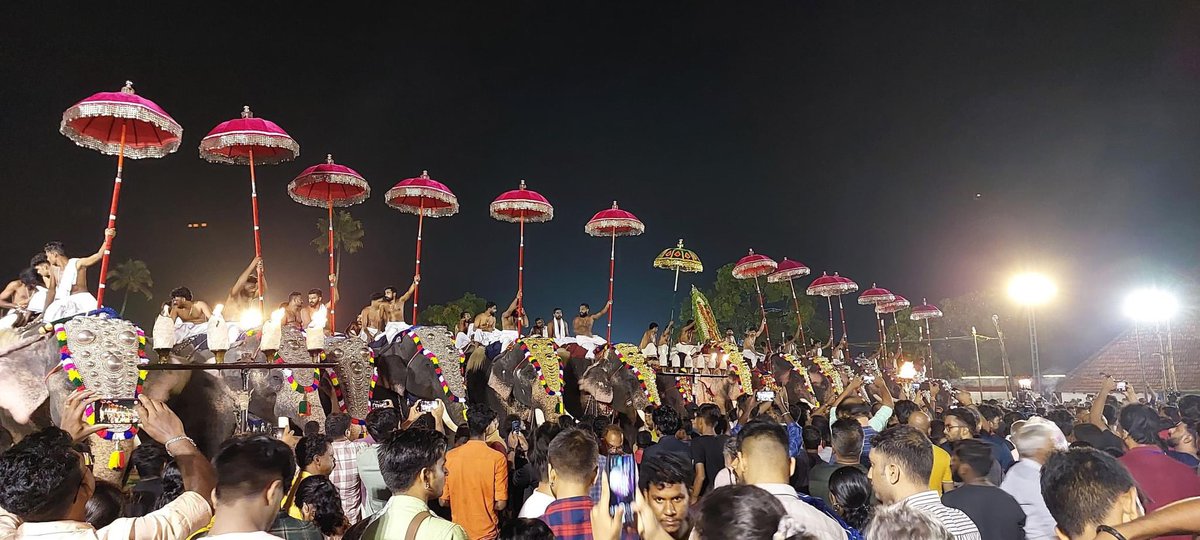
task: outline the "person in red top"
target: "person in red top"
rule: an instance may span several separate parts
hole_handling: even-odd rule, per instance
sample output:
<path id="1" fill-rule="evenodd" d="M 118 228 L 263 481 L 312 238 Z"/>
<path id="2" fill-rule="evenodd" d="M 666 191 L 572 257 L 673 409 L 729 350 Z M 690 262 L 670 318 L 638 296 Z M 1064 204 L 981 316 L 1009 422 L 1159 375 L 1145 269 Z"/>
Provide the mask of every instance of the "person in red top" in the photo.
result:
<path id="1" fill-rule="evenodd" d="M 488 435 L 496 430 L 496 414 L 486 407 L 470 407 L 467 412 L 467 424 L 471 439 L 466 443 L 446 453 L 446 464 L 447 476 L 441 500 L 442 504 L 450 508 L 454 522 L 462 526 L 472 540 L 490 540 L 498 537 L 498 513 L 506 508 L 508 496 L 508 462 L 505 454 L 490 447 L 485 441 Z"/>
<path id="2" fill-rule="evenodd" d="M 1117 435 L 1123 439 L 1128 449 L 1119 460 L 1129 471 L 1143 496 L 1145 509 L 1149 513 L 1173 502 L 1187 498 L 1200 496 L 1200 479 L 1191 468 L 1167 455 L 1163 449 L 1158 433 L 1164 428 L 1164 422 L 1157 412 L 1148 406 L 1134 403 L 1124 406 L 1119 413 Z"/>

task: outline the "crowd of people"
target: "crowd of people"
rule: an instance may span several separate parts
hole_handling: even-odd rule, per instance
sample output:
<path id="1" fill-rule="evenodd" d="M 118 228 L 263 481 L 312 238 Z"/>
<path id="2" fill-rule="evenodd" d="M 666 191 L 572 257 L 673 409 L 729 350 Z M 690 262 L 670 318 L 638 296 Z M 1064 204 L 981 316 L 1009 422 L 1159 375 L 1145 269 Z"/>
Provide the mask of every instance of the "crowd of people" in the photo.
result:
<path id="1" fill-rule="evenodd" d="M 202 456 L 173 410 L 146 395 L 139 398 L 140 438 L 121 483 L 97 480 L 92 467 L 102 449 L 88 443 L 99 427 L 86 422 L 86 406 L 98 397 L 92 392 L 74 392 L 64 405 L 61 425 L 32 433 L 0 453 L 0 538 L 188 539 L 381 539 L 720 539 L 1092 539 L 1186 538 L 1200 532 L 1200 484 L 1196 423 L 1200 416 L 1200 396 L 1188 395 L 1168 406 L 1127 391 L 1118 396 L 1109 377 L 1089 407 L 1013 410 L 959 392 L 949 407 L 894 398 L 880 378 L 867 385 L 858 377 L 820 408 L 743 396 L 728 414 L 713 404 L 689 406 L 683 414 L 669 407 L 650 408 L 630 441 L 623 426 L 606 416 L 559 419 L 531 427 L 515 416 L 500 419 L 487 407 L 468 408 L 465 425 L 448 432 L 440 410 L 420 412 L 417 407 L 376 407 L 361 426 L 343 414 L 329 415 L 323 426 L 311 421 L 299 435 L 282 428 L 275 436 L 239 436 L 224 442 L 214 456 Z"/>

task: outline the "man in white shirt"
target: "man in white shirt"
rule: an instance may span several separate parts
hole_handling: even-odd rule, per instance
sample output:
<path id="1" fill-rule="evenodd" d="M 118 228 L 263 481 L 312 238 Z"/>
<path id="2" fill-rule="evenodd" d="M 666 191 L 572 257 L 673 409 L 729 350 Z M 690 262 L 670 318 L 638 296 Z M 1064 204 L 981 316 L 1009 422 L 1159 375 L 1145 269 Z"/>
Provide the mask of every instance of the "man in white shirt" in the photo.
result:
<path id="1" fill-rule="evenodd" d="M 801 499 L 789 482 L 795 467 L 795 460 L 788 455 L 788 436 L 785 426 L 776 423 L 760 421 L 752 421 L 744 426 L 738 434 L 737 475 L 743 484 L 754 485 L 769 492 L 778 498 L 787 512 L 795 521 L 801 532 L 823 540 L 841 540 L 847 537 L 840 524 L 820 510 Z"/>
<path id="2" fill-rule="evenodd" d="M 929 488 L 929 479 L 933 466 L 932 444 L 926 436 L 911 426 L 900 425 L 882 431 L 875 437 L 869 457 L 871 466 L 868 475 L 877 497 L 886 505 L 899 504 L 910 506 L 940 523 L 958 540 L 980 540 L 981 536 L 975 524 L 963 511 L 943 506 L 937 492 Z"/>
<path id="3" fill-rule="evenodd" d="M 1055 448 L 1053 428 L 1044 424 L 1027 424 L 1014 434 L 1013 441 L 1021 458 L 1007 472 L 1001 485 L 1002 489 L 1016 499 L 1027 516 L 1024 529 L 1027 540 L 1056 540 L 1056 522 L 1047 507 L 1041 489 L 1041 468 Z"/>

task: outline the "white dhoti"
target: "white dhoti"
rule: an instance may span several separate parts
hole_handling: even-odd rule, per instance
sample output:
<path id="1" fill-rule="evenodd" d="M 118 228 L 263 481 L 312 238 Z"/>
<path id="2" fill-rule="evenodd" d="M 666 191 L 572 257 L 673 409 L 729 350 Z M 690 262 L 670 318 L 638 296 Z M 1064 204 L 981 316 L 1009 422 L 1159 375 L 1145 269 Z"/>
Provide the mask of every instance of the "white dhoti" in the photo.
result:
<path id="1" fill-rule="evenodd" d="M 507 349 L 515 343 L 521 337 L 518 331 L 514 330 L 499 330 L 499 339 L 502 349 Z"/>
<path id="2" fill-rule="evenodd" d="M 412 327 L 412 325 L 398 321 L 391 321 L 386 323 L 383 333 L 386 337 L 388 342 L 390 343 L 395 340 L 396 336 L 406 331 Z"/>
<path id="3" fill-rule="evenodd" d="M 555 342 L 559 347 L 563 347 L 570 344 L 579 344 L 575 337 L 567 336 L 553 338 Z"/>
<path id="4" fill-rule="evenodd" d="M 692 364 L 692 359 L 701 349 L 696 345 L 680 343 L 675 345 L 674 354 L 670 355 L 671 366 L 676 368 L 681 367 L 680 359 L 678 357 L 681 353 L 685 358 L 685 362 L 689 368 Z"/>
<path id="5" fill-rule="evenodd" d="M 579 335 L 574 338 L 577 344 L 587 350 L 586 359 L 594 359 L 595 350 L 607 343 L 606 340 L 597 336 L 591 336 Z"/>
<path id="6" fill-rule="evenodd" d="M 742 355 L 746 362 L 748 366 L 752 368 L 756 367 L 760 357 L 757 353 L 752 350 L 748 349 L 743 349 Z"/>
<path id="7" fill-rule="evenodd" d="M 89 292 L 83 292 L 70 295 L 64 298 L 54 300 L 45 311 L 44 321 L 50 322 L 97 309 L 97 302 L 95 297 Z"/>
<path id="8" fill-rule="evenodd" d="M 207 333 L 208 323 L 194 323 L 177 321 L 174 327 L 175 338 L 177 343 L 181 342 L 191 337 L 198 335 Z"/>
<path id="9" fill-rule="evenodd" d="M 472 340 L 486 346 L 499 342 L 502 349 L 506 349 L 521 337 L 517 330 L 493 330 L 489 331 L 479 330 L 475 330 Z"/>

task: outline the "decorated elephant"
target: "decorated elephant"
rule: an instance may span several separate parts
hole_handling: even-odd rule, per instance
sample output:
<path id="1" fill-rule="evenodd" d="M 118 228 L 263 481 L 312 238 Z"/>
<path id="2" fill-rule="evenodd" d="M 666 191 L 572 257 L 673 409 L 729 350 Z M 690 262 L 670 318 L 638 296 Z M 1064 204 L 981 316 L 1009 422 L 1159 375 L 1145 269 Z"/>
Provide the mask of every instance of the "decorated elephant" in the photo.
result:
<path id="1" fill-rule="evenodd" d="M 375 364 L 378 369 L 378 381 L 375 394 L 376 399 L 403 399 L 438 400 L 442 402 L 449 417 L 459 423 L 464 416 L 468 393 L 467 385 L 462 369 L 465 357 L 456 350 L 453 334 L 443 326 L 415 326 L 397 335 L 391 342 L 382 339 L 370 344 L 375 354 Z"/>

